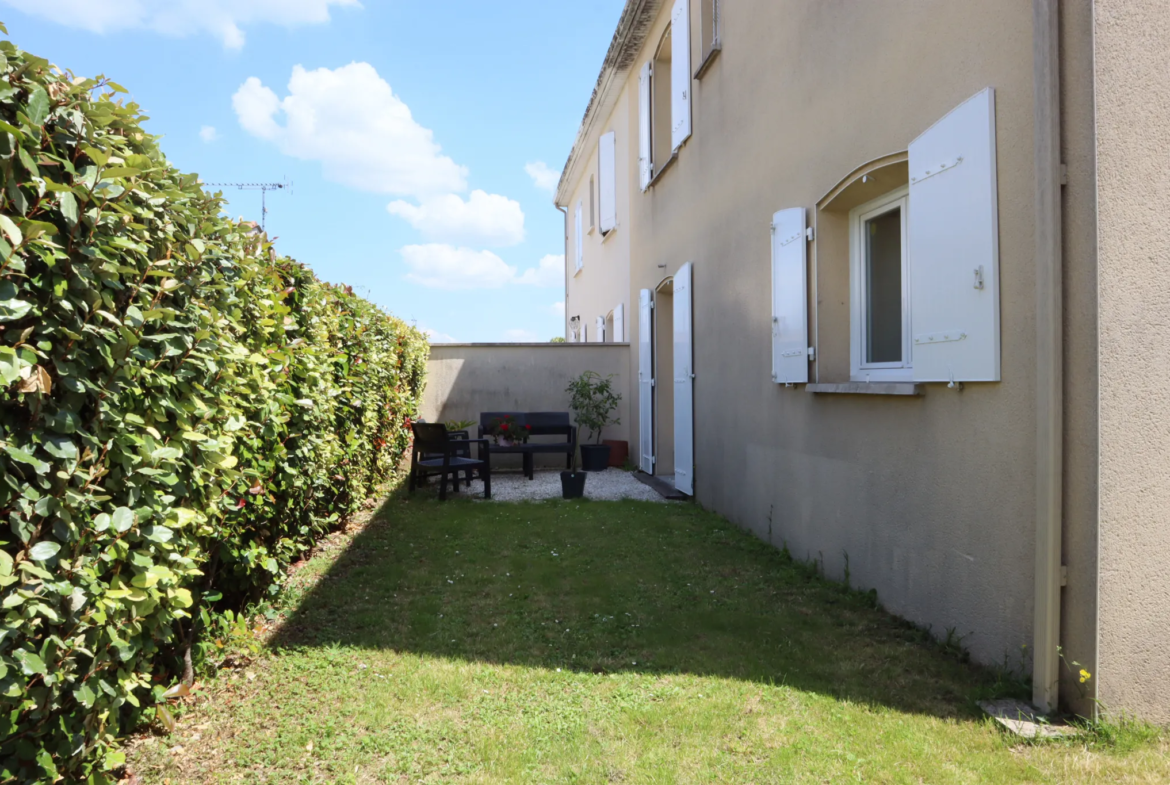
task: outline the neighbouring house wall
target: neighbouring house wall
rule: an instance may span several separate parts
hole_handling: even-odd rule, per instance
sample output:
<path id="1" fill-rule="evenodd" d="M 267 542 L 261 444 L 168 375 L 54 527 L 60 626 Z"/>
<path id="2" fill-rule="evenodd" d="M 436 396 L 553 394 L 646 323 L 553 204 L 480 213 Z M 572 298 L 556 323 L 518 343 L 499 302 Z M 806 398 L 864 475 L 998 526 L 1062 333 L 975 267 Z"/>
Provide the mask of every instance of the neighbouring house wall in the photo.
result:
<path id="1" fill-rule="evenodd" d="M 613 374 L 615 387 L 623 395 L 617 414 L 621 424 L 606 429 L 602 438 L 630 441 L 629 346 L 622 344 L 433 344 L 427 369 L 428 377 L 420 416 L 429 421 L 478 420 L 482 411 L 568 411 L 569 397 L 565 390 L 571 380 L 589 369 L 606 376 Z M 538 465 L 563 467 L 563 458 L 538 455 Z M 500 455 L 498 466 L 516 468 L 520 463 L 520 457 Z"/>
<path id="2" fill-rule="evenodd" d="M 1163 0 L 1096 0 L 1094 29 L 1097 142 L 1100 368 L 1100 540 L 1098 697 L 1106 709 L 1170 723 L 1170 391 L 1166 371 L 1170 348 L 1170 221 L 1167 217 L 1170 201 L 1170 47 L 1170 15 Z"/>
<path id="3" fill-rule="evenodd" d="M 693 89 L 693 133 L 674 164 L 646 195 L 637 190 L 637 166 L 631 166 L 631 289 L 651 288 L 685 262 L 694 261 L 696 492 L 698 501 L 801 558 L 822 559 L 830 576 L 843 577 L 846 553 L 853 584 L 876 589 L 885 608 L 943 634 L 952 627 L 979 661 L 1021 665 L 1021 646 L 1032 642 L 1035 488 L 1035 314 L 1032 4 L 1018 0 L 945 1 L 754 0 L 723 4 L 720 55 Z M 781 208 L 813 206 L 847 174 L 868 161 L 897 152 L 961 102 L 987 86 L 996 88 L 1003 382 L 969 385 L 961 392 L 930 383 L 923 398 L 817 395 L 771 382 L 770 217 Z M 810 331 L 821 347 L 848 346 L 848 320 L 834 319 L 831 306 L 849 293 L 841 285 L 810 296 Z M 662 9 L 625 86 L 630 138 L 637 133 L 637 71 L 669 22 L 669 8 Z M 848 358 L 818 353 L 817 366 L 848 368 Z M 817 280 L 818 241 L 810 244 L 810 281 Z M 629 337 L 637 352 L 637 319 L 631 319 Z"/>

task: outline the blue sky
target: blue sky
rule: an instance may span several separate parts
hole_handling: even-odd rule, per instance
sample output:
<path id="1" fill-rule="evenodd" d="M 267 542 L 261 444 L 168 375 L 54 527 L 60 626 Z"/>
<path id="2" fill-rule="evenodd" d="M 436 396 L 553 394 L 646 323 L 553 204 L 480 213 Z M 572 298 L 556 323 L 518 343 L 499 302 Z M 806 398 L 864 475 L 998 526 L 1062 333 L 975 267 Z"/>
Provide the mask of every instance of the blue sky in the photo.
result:
<path id="1" fill-rule="evenodd" d="M 388 310 L 434 332 L 436 340 L 483 341 L 546 340 L 563 332 L 563 218 L 552 205 L 551 189 L 565 161 L 621 10 L 623 0 L 510 0 L 506 3 L 371 0 L 0 0 L 0 14 L 15 44 L 81 76 L 104 74 L 125 86 L 150 117 L 148 126 L 174 164 L 211 182 L 292 180 L 293 192 L 269 194 L 268 228 L 280 251 L 309 265 L 325 280 L 346 283 Z M 260 193 L 226 190 L 231 215 L 259 220 Z"/>

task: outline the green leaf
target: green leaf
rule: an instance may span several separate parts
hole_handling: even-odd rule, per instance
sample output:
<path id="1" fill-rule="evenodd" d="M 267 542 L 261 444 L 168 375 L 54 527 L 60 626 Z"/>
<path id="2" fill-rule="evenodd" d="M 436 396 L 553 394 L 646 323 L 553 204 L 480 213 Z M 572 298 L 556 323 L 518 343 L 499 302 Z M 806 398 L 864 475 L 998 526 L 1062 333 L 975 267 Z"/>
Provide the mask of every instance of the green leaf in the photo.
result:
<path id="1" fill-rule="evenodd" d="M 137 176 L 141 174 L 141 170 L 131 167 L 118 166 L 103 170 L 101 175 L 103 180 L 110 180 Z"/>
<path id="2" fill-rule="evenodd" d="M 12 445 L 5 445 L 3 449 L 13 460 L 27 465 L 33 468 L 39 474 L 44 474 L 48 472 L 50 468 L 49 464 L 36 458 L 31 454 Z"/>
<path id="3" fill-rule="evenodd" d="M 98 532 L 104 532 L 111 526 L 111 518 L 109 514 L 101 513 L 94 517 L 93 528 Z"/>
<path id="4" fill-rule="evenodd" d="M 6 215 L 0 214 L 0 230 L 14 247 L 20 245 L 24 239 L 21 231 L 14 221 Z"/>
<path id="5" fill-rule="evenodd" d="M 42 126 L 45 122 L 49 113 L 49 96 L 43 87 L 37 85 L 31 89 L 29 95 L 27 115 L 31 124 L 35 126 Z"/>
<path id="6" fill-rule="evenodd" d="M 75 699 L 86 709 L 92 708 L 97 697 L 93 690 L 87 684 L 83 684 L 74 690 Z"/>
<path id="7" fill-rule="evenodd" d="M 22 671 L 25 675 L 30 676 L 39 674 L 43 675 L 47 674 L 47 669 L 43 660 L 35 653 L 23 650 L 14 651 L 13 657 L 20 663 Z"/>
<path id="8" fill-rule="evenodd" d="M 165 543 L 170 541 L 173 537 L 173 532 L 170 528 L 160 525 L 149 525 L 142 528 L 142 535 L 153 542 Z"/>
<path id="9" fill-rule="evenodd" d="M 13 574 L 13 566 L 14 562 L 13 557 L 4 550 L 0 550 L 0 576 L 9 576 Z"/>
<path id="10" fill-rule="evenodd" d="M 78 450 L 76 444 L 70 439 L 60 436 L 55 436 L 51 437 L 46 437 L 44 447 L 47 452 L 54 457 L 63 460 L 72 460 L 78 458 Z"/>
<path id="11" fill-rule="evenodd" d="M 62 214 L 69 226 L 73 227 L 77 225 L 79 219 L 78 206 L 75 196 L 70 192 L 60 193 L 59 200 L 60 207 Z"/>
<path id="12" fill-rule="evenodd" d="M 132 510 L 123 506 L 116 509 L 112 516 L 112 523 L 116 532 L 123 533 L 130 529 L 134 524 L 135 520 L 135 516 Z"/>
<path id="13" fill-rule="evenodd" d="M 29 555 L 35 561 L 46 561 L 54 557 L 62 549 L 59 543 L 51 541 L 41 541 L 31 548 Z"/>
<path id="14" fill-rule="evenodd" d="M 14 298 L 6 300 L 0 300 L 0 322 L 14 321 L 25 317 L 33 308 L 32 304 L 26 301 Z"/>

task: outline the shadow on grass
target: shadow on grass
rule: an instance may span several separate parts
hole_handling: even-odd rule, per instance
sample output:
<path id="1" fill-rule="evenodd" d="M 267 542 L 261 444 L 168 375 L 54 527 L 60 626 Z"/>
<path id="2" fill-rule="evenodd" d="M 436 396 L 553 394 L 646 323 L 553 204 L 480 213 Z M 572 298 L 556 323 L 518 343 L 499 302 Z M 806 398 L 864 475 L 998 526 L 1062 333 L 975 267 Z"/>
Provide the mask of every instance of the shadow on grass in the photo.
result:
<path id="1" fill-rule="evenodd" d="M 866 596 L 820 579 L 813 571 L 696 505 L 617 502 L 482 503 L 459 499 L 440 504 L 425 493 L 391 498 L 315 586 L 301 600 L 271 646 L 278 648 L 342 646 L 399 651 L 476 662 L 606 673 L 626 671 L 691 674 L 785 685 L 860 703 L 949 718 L 976 718 L 973 699 L 1005 691 L 994 673 L 959 661 L 915 628 L 875 607 Z"/>

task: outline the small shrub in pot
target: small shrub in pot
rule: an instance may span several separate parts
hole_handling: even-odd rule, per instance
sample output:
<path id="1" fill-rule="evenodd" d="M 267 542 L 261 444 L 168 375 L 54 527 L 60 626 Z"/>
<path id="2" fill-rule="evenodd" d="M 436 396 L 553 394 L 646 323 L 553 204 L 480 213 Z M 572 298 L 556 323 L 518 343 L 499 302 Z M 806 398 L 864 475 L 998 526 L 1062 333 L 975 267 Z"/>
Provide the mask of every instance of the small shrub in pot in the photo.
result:
<path id="1" fill-rule="evenodd" d="M 600 444 L 602 431 L 606 426 L 620 424 L 620 419 L 614 415 L 622 396 L 613 389 L 613 375 L 603 377 L 595 371 L 586 371 L 570 382 L 566 390 L 570 397 L 570 408 L 574 413 L 579 431 L 587 431 L 589 435 L 581 444 L 582 468 L 586 471 L 603 471 L 608 467 L 610 446 Z"/>

